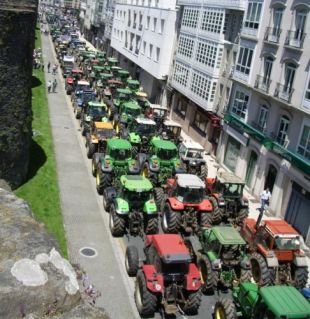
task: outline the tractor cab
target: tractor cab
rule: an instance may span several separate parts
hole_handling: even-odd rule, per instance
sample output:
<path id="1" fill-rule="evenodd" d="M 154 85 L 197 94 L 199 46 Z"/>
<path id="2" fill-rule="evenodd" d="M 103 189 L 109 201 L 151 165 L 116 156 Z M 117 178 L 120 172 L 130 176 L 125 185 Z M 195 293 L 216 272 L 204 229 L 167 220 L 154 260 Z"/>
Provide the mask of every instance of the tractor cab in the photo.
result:
<path id="1" fill-rule="evenodd" d="M 118 66 L 112 66 L 111 69 L 112 75 L 113 73 L 113 78 L 116 78 L 118 74 L 118 72 L 122 70 L 122 68 Z"/>
<path id="2" fill-rule="evenodd" d="M 154 120 L 157 124 L 157 128 L 160 130 L 162 130 L 163 122 L 166 120 L 168 112 L 168 108 L 164 106 L 157 104 L 150 104 L 145 113 L 145 116 Z"/>
<path id="3" fill-rule="evenodd" d="M 116 74 L 117 79 L 119 79 L 124 85 L 126 82 L 126 81 L 130 76 L 130 75 L 129 71 L 122 69 L 121 69 L 117 71 L 117 76 Z"/>
<path id="4" fill-rule="evenodd" d="M 116 88 L 116 96 L 113 101 L 114 105 L 117 107 L 118 107 L 123 103 L 130 100 L 132 95 L 132 91 L 129 89 L 118 88 L 117 90 Z"/>
<path id="5" fill-rule="evenodd" d="M 114 66 L 118 66 L 119 62 L 118 59 L 112 57 L 107 59 L 108 66 L 112 67 Z"/>
<path id="6" fill-rule="evenodd" d="M 181 136 L 182 126 L 179 124 L 173 121 L 169 120 L 165 120 L 163 124 L 163 128 L 162 133 L 163 139 L 166 139 L 171 140 L 176 144 L 178 145 L 179 144 L 183 141 L 183 138 Z"/>
<path id="7" fill-rule="evenodd" d="M 141 107 L 139 105 L 136 101 L 132 100 L 129 101 L 121 104 L 121 105 L 119 109 L 120 119 L 120 123 L 126 125 L 134 118 L 136 118 L 142 115 Z"/>
<path id="8" fill-rule="evenodd" d="M 85 121 L 89 121 L 87 122 L 94 121 L 101 121 L 106 122 L 108 119 L 107 111 L 107 107 L 105 103 L 95 101 L 91 101 L 87 103 L 87 104 L 84 111 L 85 117 Z"/>
<path id="9" fill-rule="evenodd" d="M 178 157 L 177 152 L 177 148 L 175 144 L 173 142 L 159 139 L 160 138 L 153 138 L 151 142 L 151 148 L 150 153 L 157 157 L 160 161 L 169 161 L 177 158 Z"/>
<path id="10" fill-rule="evenodd" d="M 137 101 L 143 110 L 145 110 L 149 107 L 150 103 L 148 99 L 148 96 L 146 92 L 140 91 L 136 91 L 134 95 L 135 100 Z"/>
<path id="11" fill-rule="evenodd" d="M 137 92 L 139 90 L 140 86 L 140 82 L 137 80 L 129 79 L 128 78 L 126 82 L 127 88 L 128 88 L 133 92 Z"/>

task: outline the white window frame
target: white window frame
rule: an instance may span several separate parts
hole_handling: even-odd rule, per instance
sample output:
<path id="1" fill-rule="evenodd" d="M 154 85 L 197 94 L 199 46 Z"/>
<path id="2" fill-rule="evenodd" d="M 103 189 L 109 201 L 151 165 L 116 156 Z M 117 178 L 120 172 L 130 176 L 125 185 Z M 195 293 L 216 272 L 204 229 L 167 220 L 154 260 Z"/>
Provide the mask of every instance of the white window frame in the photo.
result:
<path id="1" fill-rule="evenodd" d="M 179 40 L 177 52 L 180 55 L 190 58 L 193 56 L 194 46 L 195 40 L 190 37 L 181 34 L 179 38 Z"/>
<path id="2" fill-rule="evenodd" d="M 265 132 L 267 126 L 269 111 L 269 107 L 267 105 L 263 104 L 260 105 L 260 106 L 257 123 L 258 127 L 258 129 L 262 131 L 263 132 Z"/>
<path id="3" fill-rule="evenodd" d="M 245 16 L 244 27 L 248 29 L 253 29 L 258 30 L 262 13 L 262 11 L 263 3 L 259 1 L 249 1 L 248 4 L 247 11 Z"/>
<path id="4" fill-rule="evenodd" d="M 282 115 L 280 119 L 280 121 L 277 133 L 276 139 L 277 143 L 278 143 L 283 146 L 286 147 L 288 142 L 288 132 L 291 120 L 290 119 L 287 115 Z M 284 126 L 283 127 L 283 128 L 280 127 Z"/>
<path id="5" fill-rule="evenodd" d="M 310 121 L 309 119 L 303 122 L 302 128 L 300 132 L 300 135 L 298 140 L 298 144 L 296 148 L 297 153 L 303 157 L 309 160 L 310 160 Z M 301 142 L 301 141 L 305 128 L 309 128 L 307 142 L 306 140 L 306 145 L 302 145 Z"/>
<path id="6" fill-rule="evenodd" d="M 237 87 L 234 92 L 234 97 L 232 102 L 231 111 L 234 114 L 245 120 L 247 119 L 248 103 L 249 105 L 250 97 L 250 93 L 238 87 Z M 244 95 L 244 99 L 241 98 L 241 94 Z"/>
<path id="7" fill-rule="evenodd" d="M 251 66 L 253 59 L 254 53 L 254 49 L 248 47 L 242 46 L 239 47 L 239 52 L 237 61 L 236 68 L 237 71 L 246 75 L 249 76 L 251 70 Z"/>

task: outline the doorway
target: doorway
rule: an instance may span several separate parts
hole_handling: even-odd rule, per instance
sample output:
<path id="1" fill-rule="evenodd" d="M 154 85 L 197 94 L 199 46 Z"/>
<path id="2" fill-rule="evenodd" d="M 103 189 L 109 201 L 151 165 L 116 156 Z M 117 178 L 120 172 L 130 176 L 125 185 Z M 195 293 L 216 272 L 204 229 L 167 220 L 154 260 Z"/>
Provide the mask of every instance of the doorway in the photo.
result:
<path id="1" fill-rule="evenodd" d="M 258 157 L 256 153 L 257 152 L 251 151 L 250 157 L 248 163 L 246 175 L 245 181 L 247 186 L 250 187 L 251 187 L 252 182 L 255 169 Z"/>
<path id="2" fill-rule="evenodd" d="M 270 164 L 269 166 L 268 173 L 266 177 L 265 182 L 264 189 L 269 188 L 270 192 L 272 193 L 274 185 L 276 180 L 277 174 L 277 169 L 274 165 Z"/>

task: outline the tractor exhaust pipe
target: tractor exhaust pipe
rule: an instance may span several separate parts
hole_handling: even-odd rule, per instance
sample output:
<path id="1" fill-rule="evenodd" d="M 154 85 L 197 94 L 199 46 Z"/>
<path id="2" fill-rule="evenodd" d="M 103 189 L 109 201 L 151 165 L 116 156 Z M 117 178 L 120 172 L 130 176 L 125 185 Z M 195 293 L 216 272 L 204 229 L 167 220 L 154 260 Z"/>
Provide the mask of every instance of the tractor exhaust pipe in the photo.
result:
<path id="1" fill-rule="evenodd" d="M 259 227 L 263 217 L 263 211 L 265 211 L 261 208 L 257 208 L 258 211 L 259 209 L 259 215 L 256 222 L 255 227 L 257 230 L 258 228 Z"/>

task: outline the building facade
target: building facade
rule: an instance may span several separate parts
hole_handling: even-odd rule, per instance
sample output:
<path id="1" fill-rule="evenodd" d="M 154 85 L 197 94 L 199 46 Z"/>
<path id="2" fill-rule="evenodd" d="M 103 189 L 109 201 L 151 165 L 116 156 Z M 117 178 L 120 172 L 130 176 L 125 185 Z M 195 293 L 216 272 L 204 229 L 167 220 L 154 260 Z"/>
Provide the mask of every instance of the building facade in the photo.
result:
<path id="1" fill-rule="evenodd" d="M 267 186 L 272 193 L 270 209 L 276 216 L 283 217 L 295 227 L 309 244 L 310 240 L 309 228 L 310 222 L 310 46 L 309 38 L 310 22 L 310 2 L 294 0 L 249 0 L 244 18 L 237 58 L 233 74 L 233 86 L 230 99 L 229 110 L 225 115 L 220 149 L 217 155 L 219 162 L 228 169 L 245 180 L 247 186 L 252 193 L 258 197 Z"/>
<path id="2" fill-rule="evenodd" d="M 231 88 L 231 74 L 238 47 L 239 37 L 246 1 L 242 0 L 226 0 L 222 1 L 208 0 L 179 0 L 180 12 L 180 22 L 174 65 L 169 82 L 172 89 L 170 102 L 173 110 L 172 117 L 181 123 L 185 132 L 197 141 L 202 142 L 207 150 L 215 153 L 221 132 L 220 121 L 227 106 Z"/>
<path id="3" fill-rule="evenodd" d="M 120 61 L 121 66 L 128 69 L 133 77 L 139 79 L 144 89 L 149 95 L 151 102 L 161 102 L 166 103 L 162 101 L 172 59 L 174 47 L 174 42 L 176 31 L 175 23 L 177 14 L 176 9 L 176 0 L 134 0 L 136 1 L 125 0 L 117 3 L 115 7 L 113 25 L 111 39 L 111 46 L 116 51 Z"/>

